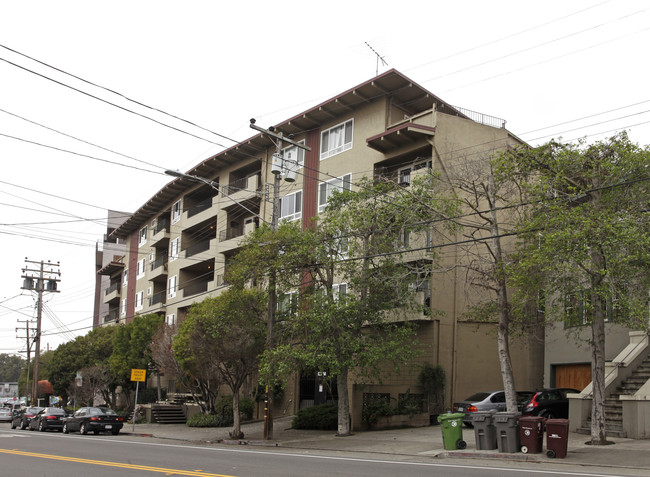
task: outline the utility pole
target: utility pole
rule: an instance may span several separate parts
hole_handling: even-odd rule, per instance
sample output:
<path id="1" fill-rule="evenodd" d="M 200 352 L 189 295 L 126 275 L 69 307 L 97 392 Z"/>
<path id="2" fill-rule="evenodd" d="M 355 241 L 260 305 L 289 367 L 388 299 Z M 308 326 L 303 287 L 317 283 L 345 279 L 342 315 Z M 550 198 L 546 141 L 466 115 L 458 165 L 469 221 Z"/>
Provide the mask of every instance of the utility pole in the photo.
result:
<path id="1" fill-rule="evenodd" d="M 281 132 L 276 132 L 273 127 L 265 129 L 255 125 L 255 119 L 250 119 L 250 127 L 267 135 L 276 146 L 276 152 L 273 156 L 271 171 L 274 175 L 272 216 L 271 221 L 271 231 L 277 231 L 280 212 L 280 200 L 279 196 L 281 177 L 284 173 L 286 181 L 293 182 L 295 179 L 295 172 L 298 167 L 297 159 L 291 163 L 285 162 L 282 152 L 283 141 L 310 152 L 311 148 L 297 142 L 293 141 L 293 134 L 286 139 Z M 267 324 L 267 349 L 272 350 L 274 346 L 273 330 L 277 305 L 276 278 L 276 270 L 272 268 L 269 273 Z M 272 386 L 266 385 L 266 395 L 264 427 L 264 439 L 269 440 L 273 438 L 273 411 L 274 395 Z M 273 367 L 271 362 L 270 371 L 273 375 Z"/>
<path id="2" fill-rule="evenodd" d="M 35 348 L 34 365 L 32 389 L 32 405 L 38 405 L 38 382 L 40 351 L 40 346 L 41 328 L 43 305 L 43 295 L 45 292 L 54 293 L 58 293 L 57 284 L 60 280 L 59 261 L 55 265 L 49 261 L 47 263 L 43 261 L 31 261 L 25 258 L 26 267 L 22 271 L 23 285 L 22 289 L 24 289 L 37 292 L 37 324 L 36 333 L 34 339 Z"/>
<path id="3" fill-rule="evenodd" d="M 29 328 L 30 323 L 33 323 L 33 320 L 26 320 L 22 321 L 20 320 L 16 320 L 20 323 L 25 323 L 25 328 L 21 328 L 17 327 L 16 332 L 20 330 L 25 330 L 26 334 L 26 345 L 27 367 L 26 385 L 25 394 L 28 398 L 30 394 L 30 373 L 31 351 L 31 345 L 30 326 Z"/>

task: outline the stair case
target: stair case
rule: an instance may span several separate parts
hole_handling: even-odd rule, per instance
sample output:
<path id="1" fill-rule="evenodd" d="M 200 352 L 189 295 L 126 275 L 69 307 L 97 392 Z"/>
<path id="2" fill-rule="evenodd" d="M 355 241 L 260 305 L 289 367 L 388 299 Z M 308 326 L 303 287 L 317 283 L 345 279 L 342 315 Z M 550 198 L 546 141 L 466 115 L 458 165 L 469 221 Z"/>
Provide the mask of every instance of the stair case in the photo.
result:
<path id="1" fill-rule="evenodd" d="M 185 424 L 187 420 L 183 409 L 180 405 L 164 404 L 154 404 L 152 407 L 152 421 L 161 424 Z"/>
<path id="2" fill-rule="evenodd" d="M 624 395 L 634 395 L 650 378 L 650 358 L 646 358 L 632 373 L 629 377 L 622 382 L 615 390 L 608 395 L 605 401 L 606 431 L 608 436 L 624 438 L 628 436 L 623 427 L 623 406 L 619 396 Z M 589 433 L 590 429 L 588 427 L 579 430 Z M 590 416 L 588 419 L 588 426 L 591 422 Z"/>

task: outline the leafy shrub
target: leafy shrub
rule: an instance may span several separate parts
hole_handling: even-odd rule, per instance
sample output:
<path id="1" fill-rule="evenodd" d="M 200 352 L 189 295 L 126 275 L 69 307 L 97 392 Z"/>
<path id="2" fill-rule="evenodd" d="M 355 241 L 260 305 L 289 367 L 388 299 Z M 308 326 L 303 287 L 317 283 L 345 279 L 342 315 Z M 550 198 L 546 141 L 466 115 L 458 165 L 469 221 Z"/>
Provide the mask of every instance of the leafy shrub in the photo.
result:
<path id="1" fill-rule="evenodd" d="M 215 414 L 224 417 L 229 417 L 230 421 L 232 421 L 233 412 L 232 401 L 232 395 L 224 395 L 219 398 L 215 404 Z M 239 407 L 240 415 L 242 420 L 248 420 L 252 419 L 255 406 L 254 400 L 244 397 L 240 397 L 239 402 Z"/>
<path id="2" fill-rule="evenodd" d="M 138 396 L 138 402 L 144 404 L 157 402 L 158 398 L 158 392 L 157 388 L 147 388 L 142 390 L 141 390 Z M 164 400 L 166 399 L 166 390 L 161 388 L 161 399 Z"/>
<path id="3" fill-rule="evenodd" d="M 368 403 L 364 405 L 362 412 L 362 422 L 367 425 L 375 424 L 380 416 L 390 416 L 396 413 L 394 409 L 388 402 L 378 400 L 378 401 Z"/>
<path id="4" fill-rule="evenodd" d="M 294 418 L 292 422 L 292 428 L 297 429 L 335 430 L 338 428 L 338 410 L 336 405 L 332 404 L 322 404 L 319 405 L 299 410 Z"/>
<path id="5" fill-rule="evenodd" d="M 229 419 L 223 416 L 214 414 L 196 414 L 187 419 L 187 426 L 192 427 L 227 427 L 233 424 L 231 415 Z"/>

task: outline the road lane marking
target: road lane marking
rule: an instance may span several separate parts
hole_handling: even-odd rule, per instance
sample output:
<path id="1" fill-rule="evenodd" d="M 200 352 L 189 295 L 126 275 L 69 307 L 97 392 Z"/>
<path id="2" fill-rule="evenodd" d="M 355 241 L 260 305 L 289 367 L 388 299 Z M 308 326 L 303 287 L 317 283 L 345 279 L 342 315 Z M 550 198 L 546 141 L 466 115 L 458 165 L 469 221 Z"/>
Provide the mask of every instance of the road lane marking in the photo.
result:
<path id="1" fill-rule="evenodd" d="M 236 477 L 231 475 L 207 473 L 200 470 L 188 470 L 172 469 L 157 467 L 96 460 L 61 456 L 29 452 L 17 450 L 0 449 L 0 453 L 39 458 L 78 463 L 81 463 L 134 470 L 138 470 L 162 473 L 169 475 L 181 475 L 201 477 Z"/>

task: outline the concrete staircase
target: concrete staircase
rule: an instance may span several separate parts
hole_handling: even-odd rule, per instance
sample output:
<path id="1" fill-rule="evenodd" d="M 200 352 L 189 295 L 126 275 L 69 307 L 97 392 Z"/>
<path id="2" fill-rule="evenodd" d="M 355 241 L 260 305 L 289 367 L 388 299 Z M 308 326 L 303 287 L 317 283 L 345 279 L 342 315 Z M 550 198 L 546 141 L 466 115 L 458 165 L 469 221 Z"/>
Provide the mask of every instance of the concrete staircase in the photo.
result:
<path id="1" fill-rule="evenodd" d="M 614 392 L 610 393 L 605 402 L 606 430 L 608 436 L 624 438 L 628 436 L 623 427 L 623 407 L 620 398 L 621 395 L 634 395 L 650 378 L 650 358 L 646 358 L 632 373 L 631 375 L 618 386 Z M 589 427 L 581 429 L 587 432 L 584 433 L 589 433 Z M 587 422 L 590 424 L 590 417 Z"/>
<path id="2" fill-rule="evenodd" d="M 161 424 L 185 424 L 187 420 L 183 409 L 180 405 L 164 404 L 154 404 L 152 407 L 152 421 Z"/>

